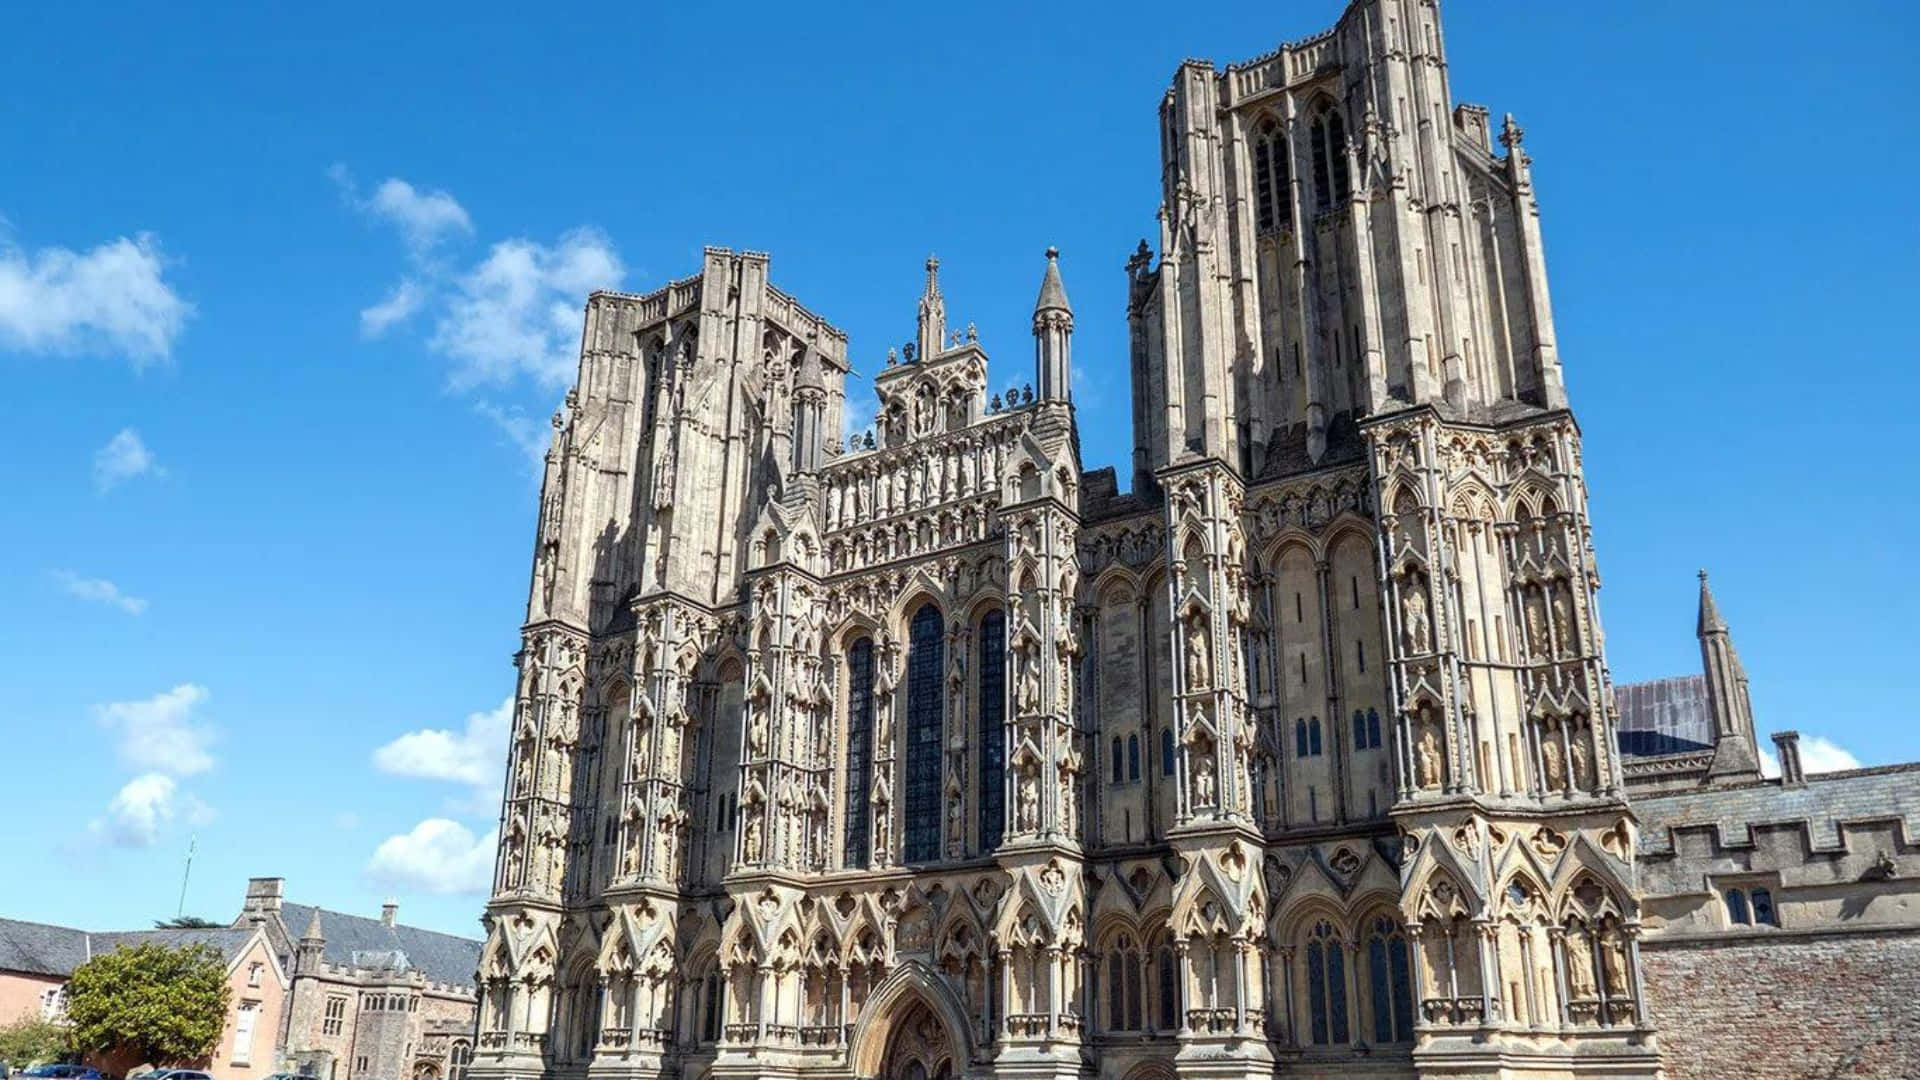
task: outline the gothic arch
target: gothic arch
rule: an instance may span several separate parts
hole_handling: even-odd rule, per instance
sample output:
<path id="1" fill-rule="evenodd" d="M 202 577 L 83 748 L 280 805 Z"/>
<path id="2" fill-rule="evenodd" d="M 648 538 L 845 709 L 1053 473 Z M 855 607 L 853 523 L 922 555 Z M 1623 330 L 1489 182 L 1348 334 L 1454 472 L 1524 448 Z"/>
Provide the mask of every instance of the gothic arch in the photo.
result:
<path id="1" fill-rule="evenodd" d="M 856 1077 L 878 1077 L 899 1019 L 911 1012 L 914 1004 L 924 1005 L 944 1028 L 952 1044 L 952 1060 L 957 1073 L 973 1060 L 971 1021 L 964 1006 L 936 971 L 917 959 L 900 963 L 868 997 L 849 1041 L 849 1063 Z"/>

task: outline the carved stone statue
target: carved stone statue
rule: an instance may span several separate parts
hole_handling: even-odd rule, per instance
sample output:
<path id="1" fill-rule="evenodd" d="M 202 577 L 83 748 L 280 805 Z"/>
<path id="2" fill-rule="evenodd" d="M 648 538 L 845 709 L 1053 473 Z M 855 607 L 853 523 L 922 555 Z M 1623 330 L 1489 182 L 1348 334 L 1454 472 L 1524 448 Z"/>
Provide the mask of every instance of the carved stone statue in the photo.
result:
<path id="1" fill-rule="evenodd" d="M 956 859 L 963 856 L 965 844 L 964 811 L 964 798 L 958 793 L 949 794 L 947 809 L 947 857 Z"/>
<path id="2" fill-rule="evenodd" d="M 1590 941 L 1584 931 L 1575 931 L 1568 934 L 1564 943 L 1567 962 L 1569 991 L 1573 1000 L 1589 1000 L 1596 997 L 1596 990 Z"/>
<path id="3" fill-rule="evenodd" d="M 1403 620 L 1408 649 L 1411 653 L 1422 654 L 1430 651 L 1431 640 L 1426 597 L 1423 588 L 1416 583 L 1409 583 L 1403 602 Z"/>
<path id="4" fill-rule="evenodd" d="M 1525 614 L 1527 639 L 1530 651 L 1536 656 L 1545 656 L 1548 652 L 1548 643 L 1544 603 L 1538 591 L 1529 589 L 1526 595 L 1526 609 Z"/>
<path id="5" fill-rule="evenodd" d="M 1039 792 L 1037 778 L 1031 770 L 1021 772 L 1018 789 L 1016 830 L 1023 833 L 1030 833 L 1038 830 L 1039 822 Z"/>
<path id="6" fill-rule="evenodd" d="M 1590 791 L 1594 785 L 1592 773 L 1592 754 L 1584 732 L 1577 729 L 1570 731 L 1570 746 L 1572 766 L 1572 778 L 1575 786 L 1580 789 Z"/>
<path id="7" fill-rule="evenodd" d="M 1438 735 L 1432 722 L 1428 721 L 1420 724 L 1416 758 L 1418 787 L 1427 790 L 1437 789 L 1441 783 L 1442 761 Z"/>
<path id="8" fill-rule="evenodd" d="M 1040 687 L 1037 650 L 1023 646 L 1017 654 L 1018 677 L 1017 684 L 1016 705 L 1019 712 L 1024 714 L 1038 711 Z"/>
<path id="9" fill-rule="evenodd" d="M 757 863 L 761 861 L 762 851 L 762 825 L 759 812 L 759 804 L 750 804 L 745 815 L 746 820 L 743 826 L 743 844 L 742 853 L 743 861 L 750 863 Z"/>
<path id="10" fill-rule="evenodd" d="M 1549 792 L 1563 791 L 1565 787 L 1564 768 L 1562 758 L 1562 747 L 1558 740 L 1550 738 L 1543 742 L 1542 751 L 1543 773 L 1544 785 Z"/>
<path id="11" fill-rule="evenodd" d="M 1197 615 L 1188 621 L 1185 645 L 1185 658 L 1188 687 L 1190 691 L 1205 689 L 1210 685 L 1211 675 L 1207 652 L 1205 619 Z"/>
<path id="12" fill-rule="evenodd" d="M 753 708 L 749 731 L 749 749 L 752 755 L 757 757 L 766 755 L 769 736 L 769 723 L 767 715 L 767 708 Z"/>
<path id="13" fill-rule="evenodd" d="M 1564 582 L 1557 582 L 1554 587 L 1552 600 L 1553 620 L 1557 643 L 1560 651 L 1564 656 L 1577 652 L 1573 628 L 1571 606 L 1568 590 Z"/>
<path id="14" fill-rule="evenodd" d="M 1062 771 L 1061 776 L 1060 799 L 1061 831 L 1070 837 L 1077 834 L 1076 778 L 1073 773 Z"/>
<path id="15" fill-rule="evenodd" d="M 1212 751 L 1208 750 L 1193 755 L 1192 777 L 1193 793 L 1193 804 L 1196 808 L 1201 807 L 1213 806 L 1216 800 L 1215 769 Z"/>
<path id="16" fill-rule="evenodd" d="M 670 817 L 664 817 L 659 824 L 655 871 L 656 876 L 671 880 L 675 875 L 675 862 L 677 829 L 675 821 Z"/>
<path id="17" fill-rule="evenodd" d="M 1616 1000 L 1628 997 L 1627 964 L 1627 957 L 1624 945 L 1617 931 L 1609 935 L 1603 949 L 1603 955 L 1605 959 L 1605 981 L 1609 997 Z"/>

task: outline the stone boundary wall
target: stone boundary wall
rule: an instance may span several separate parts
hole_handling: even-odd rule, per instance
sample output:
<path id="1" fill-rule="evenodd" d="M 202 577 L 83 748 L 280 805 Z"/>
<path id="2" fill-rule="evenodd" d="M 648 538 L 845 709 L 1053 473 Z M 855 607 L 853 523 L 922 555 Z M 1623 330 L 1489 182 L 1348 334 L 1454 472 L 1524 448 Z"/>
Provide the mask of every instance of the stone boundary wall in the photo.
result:
<path id="1" fill-rule="evenodd" d="M 1652 1014 L 1669 1080 L 1727 1080 L 1732 1077 L 1772 1080 L 1826 1080 L 1830 1078 L 1920 1078 L 1920 931 L 1891 928 L 1878 932 L 1725 934 L 1670 941 L 1645 940 L 1642 949 Z"/>

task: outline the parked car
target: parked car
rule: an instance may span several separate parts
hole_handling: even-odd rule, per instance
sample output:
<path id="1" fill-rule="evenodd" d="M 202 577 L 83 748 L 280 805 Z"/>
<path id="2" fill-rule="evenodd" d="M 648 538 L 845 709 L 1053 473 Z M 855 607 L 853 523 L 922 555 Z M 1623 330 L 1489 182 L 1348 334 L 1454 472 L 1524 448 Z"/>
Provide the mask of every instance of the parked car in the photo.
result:
<path id="1" fill-rule="evenodd" d="M 102 1074 L 95 1068 L 81 1065 L 61 1064 L 38 1065 L 23 1071 L 18 1075 L 43 1080 L 103 1080 Z"/>

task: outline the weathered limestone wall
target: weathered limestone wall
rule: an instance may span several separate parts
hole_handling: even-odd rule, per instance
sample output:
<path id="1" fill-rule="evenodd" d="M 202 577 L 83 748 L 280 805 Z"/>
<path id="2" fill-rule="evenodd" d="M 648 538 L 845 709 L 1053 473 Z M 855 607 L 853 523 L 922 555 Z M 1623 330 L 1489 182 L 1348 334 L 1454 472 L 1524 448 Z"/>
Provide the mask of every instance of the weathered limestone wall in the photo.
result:
<path id="1" fill-rule="evenodd" d="M 1654 1025 L 1658 1029 L 1668 1076 L 1674 1080 L 1721 1080 L 1735 1076 L 1757 1080 L 1805 1080 L 1846 1077 L 1920 1078 L 1920 931 L 1803 935 L 1773 932 L 1732 939 L 1723 934 L 1691 942 L 1644 942 L 1642 952 Z"/>

